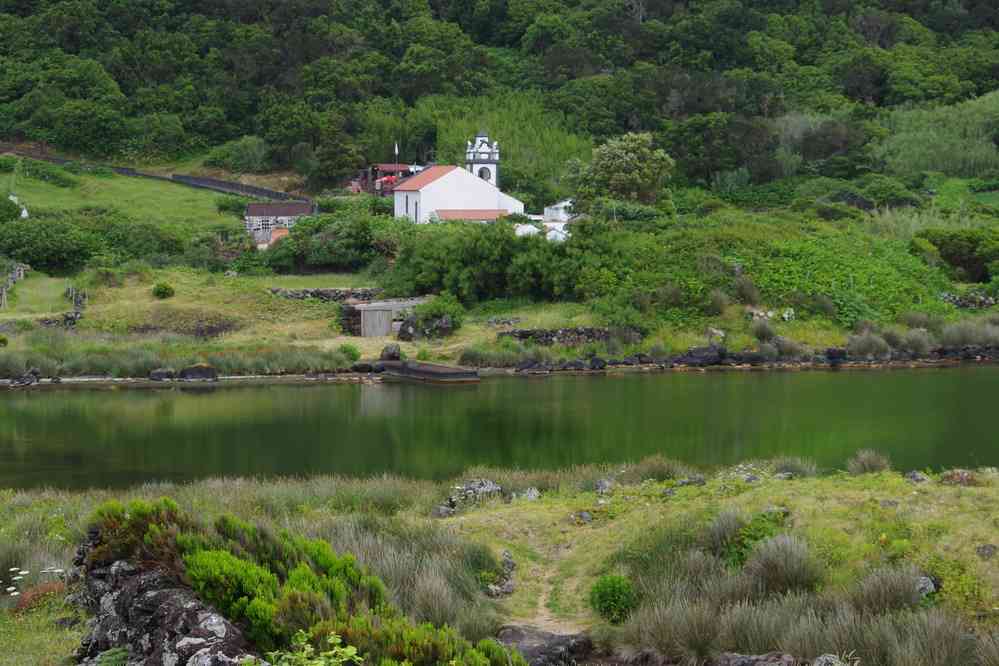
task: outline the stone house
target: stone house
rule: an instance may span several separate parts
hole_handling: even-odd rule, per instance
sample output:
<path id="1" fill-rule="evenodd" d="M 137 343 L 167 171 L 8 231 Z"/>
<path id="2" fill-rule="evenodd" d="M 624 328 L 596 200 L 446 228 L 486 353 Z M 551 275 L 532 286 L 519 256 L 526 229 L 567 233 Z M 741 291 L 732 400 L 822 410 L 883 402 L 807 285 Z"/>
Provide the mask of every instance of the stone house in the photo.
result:
<path id="1" fill-rule="evenodd" d="M 280 238 L 287 235 L 289 231 L 301 217 L 313 215 L 318 211 L 312 202 L 300 202 L 260 203 L 251 203 L 247 207 L 244 221 L 247 233 L 252 236 L 258 247 L 264 248 Z"/>

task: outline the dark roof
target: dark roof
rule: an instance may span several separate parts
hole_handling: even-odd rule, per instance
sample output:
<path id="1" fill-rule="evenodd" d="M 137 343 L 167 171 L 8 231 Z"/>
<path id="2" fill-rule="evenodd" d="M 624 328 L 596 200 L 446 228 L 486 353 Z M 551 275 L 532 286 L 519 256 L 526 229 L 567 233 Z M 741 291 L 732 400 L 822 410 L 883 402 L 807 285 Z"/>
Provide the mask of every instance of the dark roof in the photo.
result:
<path id="1" fill-rule="evenodd" d="M 394 189 L 395 192 L 404 191 L 418 191 L 458 168 L 452 165 L 431 166 L 430 167 L 396 185 Z"/>
<path id="2" fill-rule="evenodd" d="M 246 211 L 246 217 L 290 217 L 310 215 L 314 213 L 313 204 L 308 202 L 283 202 L 279 203 L 254 203 L 248 204 Z"/>

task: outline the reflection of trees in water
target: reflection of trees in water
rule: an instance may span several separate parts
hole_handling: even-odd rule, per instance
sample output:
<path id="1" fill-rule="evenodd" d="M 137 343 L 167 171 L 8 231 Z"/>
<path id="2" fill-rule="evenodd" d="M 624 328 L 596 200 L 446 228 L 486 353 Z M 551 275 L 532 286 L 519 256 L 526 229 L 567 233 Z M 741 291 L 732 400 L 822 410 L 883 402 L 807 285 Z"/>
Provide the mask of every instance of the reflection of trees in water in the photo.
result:
<path id="1" fill-rule="evenodd" d="M 124 485 L 150 479 L 184 479 L 211 476 L 340 473 L 354 475 L 392 473 L 435 478 L 451 477 L 473 465 L 549 468 L 589 462 L 625 462 L 658 452 L 699 464 L 729 463 L 784 454 L 811 456 L 825 467 L 839 466 L 858 448 L 871 446 L 891 454 L 898 468 L 993 463 L 987 403 L 999 369 L 931 373 L 662 375 L 606 379 L 560 377 L 542 381 L 488 381 L 473 387 L 446 388 L 411 385 L 269 386 L 196 393 L 175 391 L 20 394 L 0 397 L 0 485 Z"/>

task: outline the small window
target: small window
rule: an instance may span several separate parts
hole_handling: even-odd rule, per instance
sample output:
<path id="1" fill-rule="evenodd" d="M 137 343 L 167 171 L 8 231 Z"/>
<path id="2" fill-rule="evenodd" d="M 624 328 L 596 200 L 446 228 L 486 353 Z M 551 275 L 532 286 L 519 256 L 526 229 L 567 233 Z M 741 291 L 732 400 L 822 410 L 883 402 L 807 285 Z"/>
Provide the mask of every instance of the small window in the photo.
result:
<path id="1" fill-rule="evenodd" d="M 486 167 L 481 167 L 478 172 L 478 176 L 482 179 L 487 181 L 491 180 L 492 175 L 490 169 Z"/>

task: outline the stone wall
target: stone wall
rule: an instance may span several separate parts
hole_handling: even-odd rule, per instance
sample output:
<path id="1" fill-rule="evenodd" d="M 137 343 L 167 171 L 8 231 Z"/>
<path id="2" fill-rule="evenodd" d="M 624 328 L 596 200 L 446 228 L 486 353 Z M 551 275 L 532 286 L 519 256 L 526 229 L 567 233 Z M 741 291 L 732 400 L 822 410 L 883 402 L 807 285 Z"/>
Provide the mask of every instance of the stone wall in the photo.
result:
<path id="1" fill-rule="evenodd" d="M 499 333 L 498 338 L 510 337 L 522 342 L 529 342 L 543 346 L 562 345 L 572 347 L 579 346 L 595 342 L 606 342 L 613 336 L 629 339 L 641 339 L 635 332 L 627 330 L 615 330 L 607 328 L 573 327 L 571 328 L 547 329 L 518 329 Z"/>
<path id="2" fill-rule="evenodd" d="M 18 281 L 23 280 L 31 268 L 25 264 L 15 263 L 6 270 L 6 274 L 0 277 L 0 308 L 7 308 L 8 293 Z"/>
<path id="3" fill-rule="evenodd" d="M 351 289 L 339 288 L 314 288 L 298 289 L 270 288 L 271 293 L 276 296 L 294 300 L 316 299 L 321 301 L 342 303 L 348 300 L 369 301 L 378 299 L 384 291 L 379 288 L 355 288 Z"/>

